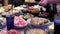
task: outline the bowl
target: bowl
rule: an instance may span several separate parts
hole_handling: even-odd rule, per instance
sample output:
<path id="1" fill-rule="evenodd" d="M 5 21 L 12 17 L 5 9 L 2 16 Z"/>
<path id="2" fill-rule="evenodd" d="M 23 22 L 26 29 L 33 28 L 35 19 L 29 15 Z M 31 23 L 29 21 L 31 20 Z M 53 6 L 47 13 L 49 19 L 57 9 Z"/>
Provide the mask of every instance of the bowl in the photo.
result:
<path id="1" fill-rule="evenodd" d="M 22 18 L 20 18 L 16 16 L 14 19 L 14 26 L 18 28 L 23 28 L 27 26 L 27 22 Z"/>
<path id="2" fill-rule="evenodd" d="M 6 28 L 6 23 L 0 23 L 0 29 L 4 28 L 5 26 Z"/>
<path id="3" fill-rule="evenodd" d="M 44 32 L 46 33 L 44 34 L 50 34 L 50 32 L 46 29 L 34 28 L 27 28 L 24 30 L 24 34 L 26 34 L 29 29 L 31 33 L 31 30 L 36 29 L 36 31 L 40 30 Z M 31 34 L 30 32 L 29 34 Z M 36 34 L 38 34 L 37 32 Z M 33 32 L 34 32 L 34 31 L 33 30 Z"/>
<path id="4" fill-rule="evenodd" d="M 42 24 L 31 24 L 31 18 L 27 20 L 27 23 L 31 25 L 31 26 L 38 27 L 42 27 L 49 26 L 51 23 L 49 19 L 48 22 L 44 24 L 40 25 Z M 38 19 L 42 19 L 47 20 L 44 18 L 35 18 L 37 17 L 33 18 L 34 20 Z"/>
<path id="5" fill-rule="evenodd" d="M 6 27 L 6 18 L 0 17 L 0 29 Z"/>
<path id="6" fill-rule="evenodd" d="M 8 33 L 13 34 L 22 34 L 18 31 L 13 29 L 11 30 L 9 30 Z"/>

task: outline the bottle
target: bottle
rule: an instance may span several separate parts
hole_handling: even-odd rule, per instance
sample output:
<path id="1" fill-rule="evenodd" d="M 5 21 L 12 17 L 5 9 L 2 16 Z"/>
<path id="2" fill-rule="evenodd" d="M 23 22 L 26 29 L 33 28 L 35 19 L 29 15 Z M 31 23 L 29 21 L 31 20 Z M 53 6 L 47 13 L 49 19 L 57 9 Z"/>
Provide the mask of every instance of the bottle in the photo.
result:
<path id="1" fill-rule="evenodd" d="M 7 30 L 14 29 L 14 16 L 6 16 L 7 28 Z"/>
<path id="2" fill-rule="evenodd" d="M 14 21 L 13 10 L 11 10 L 14 8 L 11 8 L 11 9 L 8 13 L 7 11 L 8 14 L 6 16 L 7 28 L 7 30 L 14 29 Z"/>

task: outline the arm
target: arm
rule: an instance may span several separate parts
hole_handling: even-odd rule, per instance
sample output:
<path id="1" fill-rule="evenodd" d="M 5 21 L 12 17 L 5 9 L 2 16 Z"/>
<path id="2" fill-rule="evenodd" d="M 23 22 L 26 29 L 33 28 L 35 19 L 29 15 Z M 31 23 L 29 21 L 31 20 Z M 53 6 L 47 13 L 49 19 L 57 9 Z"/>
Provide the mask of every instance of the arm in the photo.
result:
<path id="1" fill-rule="evenodd" d="M 46 5 L 48 3 L 56 4 L 60 4 L 60 0 L 41 0 L 39 3 L 39 5 Z"/>
<path id="2" fill-rule="evenodd" d="M 60 4 L 60 0 L 48 0 L 48 3 Z"/>

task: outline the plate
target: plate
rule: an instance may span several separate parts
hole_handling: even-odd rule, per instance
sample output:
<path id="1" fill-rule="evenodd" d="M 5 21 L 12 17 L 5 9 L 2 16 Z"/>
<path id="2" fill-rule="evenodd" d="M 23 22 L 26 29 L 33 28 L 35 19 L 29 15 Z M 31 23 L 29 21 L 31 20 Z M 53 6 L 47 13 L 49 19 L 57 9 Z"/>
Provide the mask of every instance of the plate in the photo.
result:
<path id="1" fill-rule="evenodd" d="M 32 25 L 35 26 L 40 26 L 38 27 L 43 26 L 48 26 L 53 23 L 50 22 L 50 20 L 48 20 L 48 23 L 41 25 Z M 30 23 L 31 19 L 30 17 L 28 20 L 27 18 L 27 23 L 31 25 L 31 21 Z M 44 18 L 35 17 L 35 18 L 32 19 L 42 19 L 47 20 Z"/>
<path id="2" fill-rule="evenodd" d="M 6 27 L 6 23 L 0 23 L 0 29 L 2 29 Z"/>
<path id="3" fill-rule="evenodd" d="M 20 18 L 16 16 L 14 18 L 14 26 L 19 27 L 23 27 L 27 26 L 27 22 L 22 18 Z"/>
<path id="4" fill-rule="evenodd" d="M 44 29 L 36 28 L 27 28 L 24 30 L 24 34 L 26 34 L 27 31 L 33 29 L 39 29 L 47 33 L 47 34 L 51 34 L 50 33 L 48 29 Z"/>

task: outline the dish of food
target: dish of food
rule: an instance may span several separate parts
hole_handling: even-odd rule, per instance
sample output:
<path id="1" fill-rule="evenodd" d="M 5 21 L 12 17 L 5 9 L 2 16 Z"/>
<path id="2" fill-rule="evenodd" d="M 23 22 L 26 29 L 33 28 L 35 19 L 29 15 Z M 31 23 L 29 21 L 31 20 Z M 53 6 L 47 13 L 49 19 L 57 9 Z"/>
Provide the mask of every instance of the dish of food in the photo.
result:
<path id="1" fill-rule="evenodd" d="M 19 27 L 23 27 L 27 26 L 27 25 L 26 21 L 22 18 L 20 18 L 16 16 L 15 15 L 14 22 L 14 26 Z"/>
<path id="2" fill-rule="evenodd" d="M 13 9 L 20 10 L 24 10 L 24 8 L 19 6 L 17 7 L 16 7 Z"/>
<path id="3" fill-rule="evenodd" d="M 18 16 L 23 18 L 25 19 L 32 18 L 34 18 L 34 15 L 29 13 L 27 13 L 23 15 Z"/>
<path id="4" fill-rule="evenodd" d="M 32 25 L 45 25 L 50 24 L 50 21 L 48 19 L 42 18 L 30 18 L 32 19 L 28 19 L 27 22 L 28 23 Z"/>
<path id="5" fill-rule="evenodd" d="M 2 7 L 5 8 L 3 9 L 7 10 L 12 8 L 12 5 L 7 5 Z"/>
<path id="6" fill-rule="evenodd" d="M 25 5 L 20 5 L 20 7 L 28 7 Z"/>
<path id="7" fill-rule="evenodd" d="M 48 33 L 40 29 L 30 29 L 28 30 L 27 30 L 26 34 L 46 34 Z"/>
<path id="8" fill-rule="evenodd" d="M 2 15 L 6 15 L 6 12 L 3 12 Z"/>
<path id="9" fill-rule="evenodd" d="M 41 24 L 48 23 L 48 22 L 47 18 L 46 20 L 42 19 L 33 19 L 32 17 L 31 22 L 31 24 L 39 24 L 37 25 Z"/>
<path id="10" fill-rule="evenodd" d="M 35 8 L 32 6 L 33 7 L 29 7 L 28 10 L 29 12 L 34 13 L 39 13 L 39 10 Z"/>
<path id="11" fill-rule="evenodd" d="M 0 34 L 19 34 L 21 33 L 16 30 L 12 30 L 6 31 L 8 30 L 2 30 L 1 32 L 0 30 Z"/>
<path id="12" fill-rule="evenodd" d="M 19 10 L 13 9 L 13 14 L 18 13 L 19 13 Z"/>
<path id="13" fill-rule="evenodd" d="M 6 10 L 2 7 L 0 7 L 0 13 L 6 12 L 4 11 Z"/>
<path id="14" fill-rule="evenodd" d="M 6 30 L 2 30 L 1 32 L 0 30 L 0 34 L 8 34 Z"/>
<path id="15" fill-rule="evenodd" d="M 0 28 L 4 28 L 6 25 L 6 18 L 0 17 Z"/>
<path id="16" fill-rule="evenodd" d="M 21 33 L 16 30 L 10 30 L 8 31 L 12 34 L 19 34 Z"/>
<path id="17" fill-rule="evenodd" d="M 25 0 L 25 2 L 27 2 L 32 3 L 36 1 L 34 0 Z"/>

